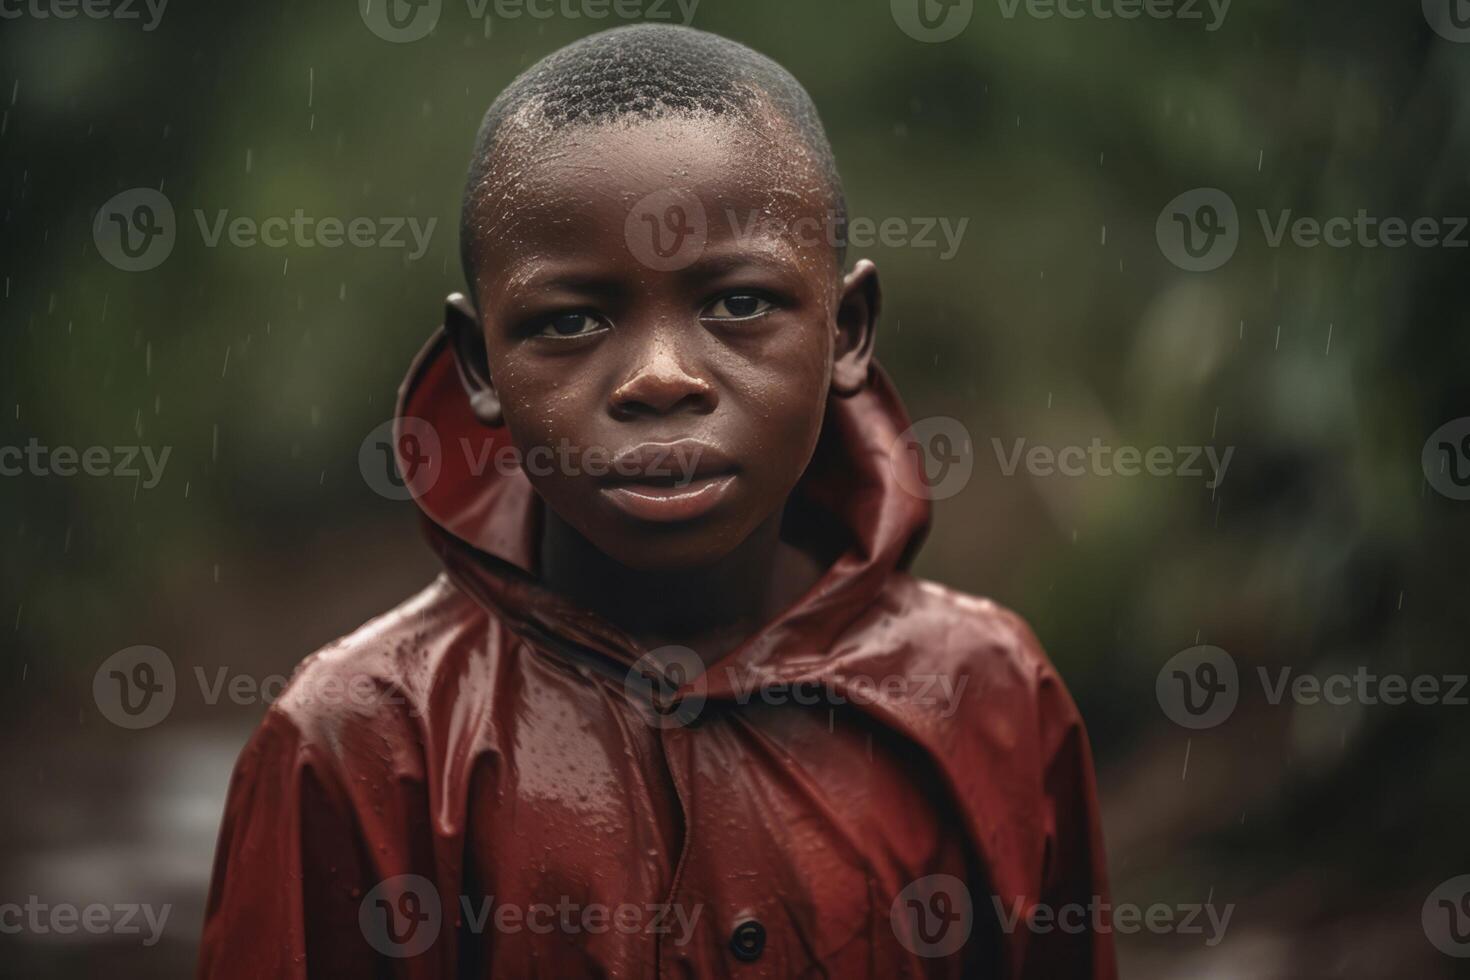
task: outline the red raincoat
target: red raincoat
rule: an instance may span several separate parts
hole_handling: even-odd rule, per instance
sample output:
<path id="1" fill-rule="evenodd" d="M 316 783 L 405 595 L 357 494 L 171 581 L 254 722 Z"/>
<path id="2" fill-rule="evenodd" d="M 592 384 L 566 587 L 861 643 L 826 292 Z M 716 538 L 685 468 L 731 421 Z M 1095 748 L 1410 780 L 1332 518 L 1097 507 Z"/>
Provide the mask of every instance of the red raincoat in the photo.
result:
<path id="1" fill-rule="evenodd" d="M 895 473 L 911 456 L 890 451 L 909 421 L 881 370 L 858 396 L 833 400 L 817 453 L 792 502 L 835 517 L 840 556 L 806 596 L 696 680 L 652 708 L 647 688 L 626 681 L 642 652 L 620 631 L 541 588 L 532 576 L 541 504 L 521 473 L 473 472 L 486 438 L 507 439 L 472 419 L 441 333 L 418 358 L 401 392 L 399 414 L 429 421 L 440 441 L 417 499 L 447 574 L 401 606 L 305 660 L 244 751 L 232 779 L 209 897 L 200 978 L 436 977 L 884 977 L 1113 978 L 1111 936 L 1039 918 L 1028 928 L 1026 913 L 1108 900 L 1089 745 L 1075 706 L 1025 623 L 1000 607 L 909 576 L 904 570 L 928 527 L 928 503 L 904 490 Z"/>

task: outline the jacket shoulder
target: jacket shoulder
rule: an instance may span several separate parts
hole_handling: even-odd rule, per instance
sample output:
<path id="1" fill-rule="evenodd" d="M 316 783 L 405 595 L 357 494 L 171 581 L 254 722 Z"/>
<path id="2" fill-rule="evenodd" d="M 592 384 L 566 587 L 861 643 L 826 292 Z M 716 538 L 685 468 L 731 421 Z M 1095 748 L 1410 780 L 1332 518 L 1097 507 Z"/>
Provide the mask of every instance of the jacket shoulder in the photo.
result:
<path id="1" fill-rule="evenodd" d="M 971 595 L 941 584 L 904 574 L 892 577 L 885 594 L 887 608 L 900 617 L 905 641 L 921 654 L 942 657 L 954 669 L 980 670 L 986 673 L 1006 674 L 1032 685 L 1041 682 L 1060 683 L 1055 669 L 1029 624 L 1019 614 L 989 598 Z"/>
<path id="2" fill-rule="evenodd" d="M 442 575 L 420 592 L 304 658 L 270 711 L 266 722 L 288 722 L 304 734 L 353 722 L 370 723 L 396 712 L 414 712 L 422 706 L 446 649 L 459 647 L 458 639 L 483 633 L 486 613 Z"/>
<path id="3" fill-rule="evenodd" d="M 891 583 L 889 606 L 904 618 L 901 628 L 907 671 L 950 678 L 953 690 L 964 686 L 944 724 L 950 724 L 1009 754 L 1013 764 L 1029 758 L 1038 773 L 1070 743 L 1087 739 L 1081 716 L 1065 684 L 1024 618 L 991 599 L 968 595 L 933 582 L 903 576 Z"/>

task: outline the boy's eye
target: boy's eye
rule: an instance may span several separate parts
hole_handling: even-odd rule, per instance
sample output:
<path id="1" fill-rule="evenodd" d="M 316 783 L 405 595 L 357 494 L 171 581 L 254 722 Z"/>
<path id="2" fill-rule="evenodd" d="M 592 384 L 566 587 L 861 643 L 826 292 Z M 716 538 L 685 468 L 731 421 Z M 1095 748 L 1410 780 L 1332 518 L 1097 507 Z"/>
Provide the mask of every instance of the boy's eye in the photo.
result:
<path id="1" fill-rule="evenodd" d="M 537 335 L 546 337 L 565 338 L 584 336 L 607 328 L 605 324 L 595 316 L 587 313 L 569 312 L 555 315 L 544 321 Z"/>
<path id="2" fill-rule="evenodd" d="M 733 293 L 719 298 L 708 306 L 701 314 L 701 318 L 718 319 L 748 319 L 764 314 L 774 307 L 773 303 L 754 293 Z"/>

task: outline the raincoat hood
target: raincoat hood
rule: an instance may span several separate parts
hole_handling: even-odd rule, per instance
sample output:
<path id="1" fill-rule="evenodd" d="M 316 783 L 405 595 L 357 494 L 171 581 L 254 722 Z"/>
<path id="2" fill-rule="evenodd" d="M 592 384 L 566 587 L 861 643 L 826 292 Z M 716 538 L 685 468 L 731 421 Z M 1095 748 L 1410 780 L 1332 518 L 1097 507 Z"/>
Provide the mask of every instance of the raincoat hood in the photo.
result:
<path id="1" fill-rule="evenodd" d="M 576 607 L 536 584 L 537 548 L 544 505 L 519 466 L 494 465 L 495 460 L 515 459 L 507 427 L 485 427 L 471 411 L 459 379 L 448 339 L 440 330 L 416 358 L 400 390 L 395 443 L 402 467 L 416 467 L 426 478 L 407 482 L 425 519 L 425 533 L 455 580 L 506 616 L 630 662 L 638 656 L 637 645 L 614 626 Z M 772 667 L 821 657 L 842 627 L 873 602 L 893 572 L 906 569 L 927 534 L 931 512 L 917 455 L 907 450 L 908 417 L 887 375 L 874 364 L 867 386 L 850 398 L 831 398 L 821 437 L 807 471 L 794 490 L 787 512 L 815 525 L 825 551 L 838 557 L 808 594 L 725 659 L 749 667 Z M 415 460 L 403 459 L 405 438 L 414 446 Z"/>

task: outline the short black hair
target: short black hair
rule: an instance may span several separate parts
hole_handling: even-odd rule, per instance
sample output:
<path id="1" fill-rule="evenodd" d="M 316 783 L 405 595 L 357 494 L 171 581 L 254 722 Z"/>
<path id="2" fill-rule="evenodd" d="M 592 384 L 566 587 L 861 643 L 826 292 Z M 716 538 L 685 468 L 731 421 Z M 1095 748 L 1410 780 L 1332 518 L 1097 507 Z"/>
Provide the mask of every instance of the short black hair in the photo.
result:
<path id="1" fill-rule="evenodd" d="M 654 119 L 684 115 L 708 115 L 747 118 L 762 110 L 773 110 L 792 125 L 828 185 L 837 241 L 839 270 L 845 260 L 846 206 L 841 181 L 826 133 L 808 92 L 785 68 L 751 48 L 721 36 L 683 26 L 642 24 L 595 33 L 548 55 L 513 80 L 490 105 L 478 131 L 461 207 L 460 248 L 463 269 L 472 297 L 474 293 L 474 251 L 478 196 L 488 175 L 497 139 L 509 119 L 523 120 L 545 132 L 628 119 Z"/>

